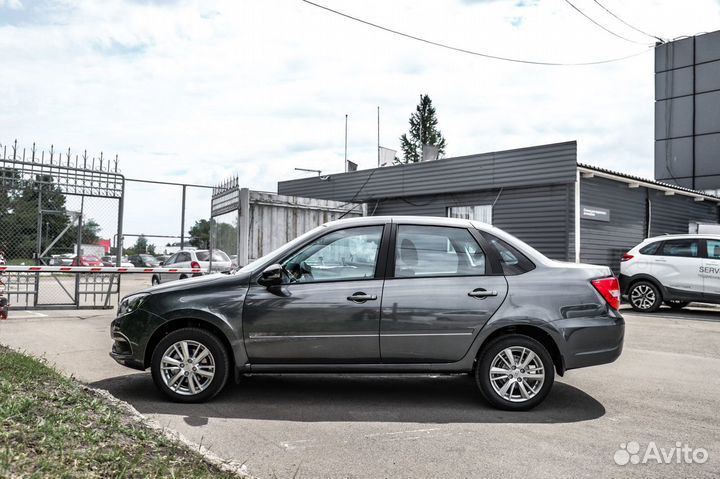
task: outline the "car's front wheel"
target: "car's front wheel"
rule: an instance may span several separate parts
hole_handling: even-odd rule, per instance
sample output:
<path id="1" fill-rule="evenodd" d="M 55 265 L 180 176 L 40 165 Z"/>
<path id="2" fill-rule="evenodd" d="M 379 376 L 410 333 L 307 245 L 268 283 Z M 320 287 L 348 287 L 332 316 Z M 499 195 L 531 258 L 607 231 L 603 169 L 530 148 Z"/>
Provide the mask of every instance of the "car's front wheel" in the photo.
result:
<path id="1" fill-rule="evenodd" d="M 152 358 L 151 369 L 153 380 L 158 388 L 171 399 L 178 402 L 202 402 L 215 396 L 227 382 L 230 366 L 229 354 L 225 347 L 217 336 L 206 330 L 197 328 L 184 328 L 168 334 L 155 347 Z"/>
<path id="2" fill-rule="evenodd" d="M 553 361 L 547 349 L 538 341 L 530 337 L 522 335 L 511 335 L 499 338 L 484 348 L 478 360 L 475 372 L 476 383 L 485 399 L 497 408 L 516 411 L 531 409 L 541 403 L 547 396 L 554 381 Z"/>
<path id="3" fill-rule="evenodd" d="M 153 275 L 151 279 L 151 283 L 154 287 L 155 286 L 160 284 L 160 280 L 158 276 Z"/>
<path id="4" fill-rule="evenodd" d="M 657 287 L 653 284 L 647 281 L 639 281 L 633 284 L 632 284 L 628 292 L 628 297 L 632 308 L 637 311 L 642 312 L 653 312 L 658 310 L 663 302 L 661 294 Z"/>

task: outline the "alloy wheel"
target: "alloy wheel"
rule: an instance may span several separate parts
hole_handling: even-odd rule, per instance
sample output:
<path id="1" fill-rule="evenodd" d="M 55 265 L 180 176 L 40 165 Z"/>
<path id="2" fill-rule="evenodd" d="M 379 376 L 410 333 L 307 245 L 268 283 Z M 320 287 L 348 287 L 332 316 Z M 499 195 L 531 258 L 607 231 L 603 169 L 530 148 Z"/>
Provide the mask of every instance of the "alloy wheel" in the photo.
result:
<path id="1" fill-rule="evenodd" d="M 539 393 L 545 380 L 545 373 L 543 364 L 539 356 L 529 348 L 518 346 L 512 346 L 502 350 L 493 358 L 489 372 L 490 384 L 497 395 L 506 400 L 513 402 L 522 402 L 530 400 Z"/>
<path id="2" fill-rule="evenodd" d="M 655 291 L 649 286 L 645 284 L 640 284 L 633 288 L 631 292 L 630 299 L 633 305 L 642 310 L 649 310 L 657 300 Z"/>
<path id="3" fill-rule="evenodd" d="M 165 385 L 171 390 L 180 395 L 191 396 L 201 393 L 209 387 L 215 376 L 215 360 L 209 349 L 199 342 L 190 340 L 183 340 L 172 344 L 163 354 L 160 364 L 161 377 Z"/>

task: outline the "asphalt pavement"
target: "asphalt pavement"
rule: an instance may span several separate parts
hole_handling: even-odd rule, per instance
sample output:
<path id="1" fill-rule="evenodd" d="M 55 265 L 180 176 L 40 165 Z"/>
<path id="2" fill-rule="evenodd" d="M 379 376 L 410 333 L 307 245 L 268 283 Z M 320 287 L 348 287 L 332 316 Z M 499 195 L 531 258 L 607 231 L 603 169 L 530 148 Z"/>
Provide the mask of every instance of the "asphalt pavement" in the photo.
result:
<path id="1" fill-rule="evenodd" d="M 447 478 L 492 477 L 718 477 L 720 473 L 720 311 L 694 308 L 676 312 L 664 309 L 654 315 L 623 311 L 627 322 L 625 351 L 614 364 L 571 371 L 558 380 L 544 404 L 529 412 L 513 413 L 494 410 L 482 399 L 469 375 L 366 376 L 362 375 L 278 375 L 245 377 L 240 384 L 227 387 L 214 401 L 194 406 L 167 402 L 155 389 L 148 372 L 135 372 L 115 364 L 109 357 L 111 311 L 12 312 L 9 320 L 0 322 L 0 342 L 51 360 L 62 371 L 131 403 L 142 413 L 200 443 L 222 457 L 245 463 L 253 476 L 273 478 L 334 477 L 442 477 Z M 685 464 L 681 448 L 687 446 L 702 460 L 702 449 L 708 453 L 704 463 Z M 654 446 L 671 461 L 653 459 Z"/>

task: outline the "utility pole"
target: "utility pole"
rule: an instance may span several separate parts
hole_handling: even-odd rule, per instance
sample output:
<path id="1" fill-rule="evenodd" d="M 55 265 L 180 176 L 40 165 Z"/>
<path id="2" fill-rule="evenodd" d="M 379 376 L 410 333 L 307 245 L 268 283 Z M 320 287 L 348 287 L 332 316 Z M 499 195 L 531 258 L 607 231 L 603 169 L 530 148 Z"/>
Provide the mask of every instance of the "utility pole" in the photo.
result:
<path id="1" fill-rule="evenodd" d="M 344 171 L 347 172 L 348 165 L 347 162 L 347 142 L 348 122 L 348 114 L 346 114 L 345 117 L 345 137 L 344 158 Z"/>
<path id="2" fill-rule="evenodd" d="M 380 160 L 381 162 L 380 153 L 380 108 L 378 105 L 377 110 L 377 149 L 378 167 L 380 167 Z"/>

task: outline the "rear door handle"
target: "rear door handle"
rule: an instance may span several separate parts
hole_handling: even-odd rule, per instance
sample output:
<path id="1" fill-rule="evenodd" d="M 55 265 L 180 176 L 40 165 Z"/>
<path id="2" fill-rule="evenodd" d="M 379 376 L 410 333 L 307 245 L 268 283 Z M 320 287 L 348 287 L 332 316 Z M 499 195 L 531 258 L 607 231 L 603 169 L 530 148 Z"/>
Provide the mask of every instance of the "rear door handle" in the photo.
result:
<path id="1" fill-rule="evenodd" d="M 352 295 L 347 297 L 348 302 L 349 301 L 356 302 L 360 303 L 371 300 L 377 300 L 377 296 L 375 295 L 368 295 L 362 292 L 357 292 Z"/>
<path id="2" fill-rule="evenodd" d="M 491 291 L 486 290 L 482 288 L 478 288 L 468 293 L 468 297 L 469 296 L 482 299 L 488 297 L 497 296 L 498 292 L 493 290 Z"/>

